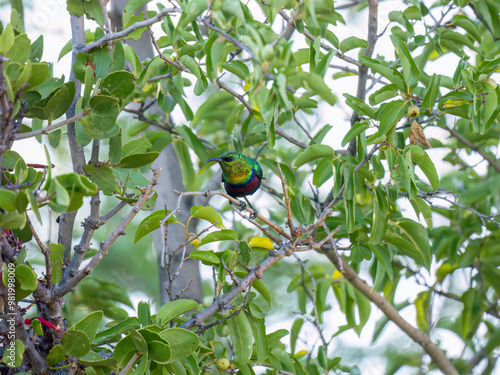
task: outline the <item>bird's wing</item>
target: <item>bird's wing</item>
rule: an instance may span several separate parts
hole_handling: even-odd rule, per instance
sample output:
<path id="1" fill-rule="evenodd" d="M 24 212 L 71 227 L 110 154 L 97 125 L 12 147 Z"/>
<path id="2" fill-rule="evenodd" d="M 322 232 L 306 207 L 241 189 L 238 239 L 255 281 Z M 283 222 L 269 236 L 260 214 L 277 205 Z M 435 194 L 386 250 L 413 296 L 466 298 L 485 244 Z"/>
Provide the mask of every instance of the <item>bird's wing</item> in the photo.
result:
<path id="1" fill-rule="evenodd" d="M 260 178 L 258 179 L 263 179 L 263 173 L 262 169 L 258 163 L 257 162 L 254 168 L 255 174 Z"/>

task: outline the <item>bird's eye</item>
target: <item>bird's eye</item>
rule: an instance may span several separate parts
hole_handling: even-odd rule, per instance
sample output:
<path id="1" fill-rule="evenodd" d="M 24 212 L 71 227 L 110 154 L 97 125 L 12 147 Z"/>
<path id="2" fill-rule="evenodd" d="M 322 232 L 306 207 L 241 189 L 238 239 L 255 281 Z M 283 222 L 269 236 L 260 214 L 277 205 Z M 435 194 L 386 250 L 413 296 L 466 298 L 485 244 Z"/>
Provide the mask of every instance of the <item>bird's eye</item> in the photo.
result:
<path id="1" fill-rule="evenodd" d="M 235 159 L 232 157 L 228 157 L 227 160 L 229 162 L 233 161 Z"/>

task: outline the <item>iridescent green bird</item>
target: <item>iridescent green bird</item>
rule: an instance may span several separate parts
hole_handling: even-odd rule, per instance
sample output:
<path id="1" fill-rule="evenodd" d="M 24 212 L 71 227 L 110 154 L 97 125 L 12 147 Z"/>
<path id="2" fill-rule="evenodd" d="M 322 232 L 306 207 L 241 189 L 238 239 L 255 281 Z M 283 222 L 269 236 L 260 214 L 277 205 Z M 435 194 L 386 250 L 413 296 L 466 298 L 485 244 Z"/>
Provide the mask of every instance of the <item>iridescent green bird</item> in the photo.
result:
<path id="1" fill-rule="evenodd" d="M 245 196 L 254 194 L 260 187 L 263 176 L 262 168 L 255 159 L 246 156 L 237 152 L 230 151 L 224 153 L 220 156 L 211 158 L 205 161 L 204 165 L 209 162 L 218 162 L 222 169 L 222 181 L 227 194 L 235 198 L 243 197 L 249 206 L 255 211 L 250 217 L 255 218 L 258 214 Z"/>

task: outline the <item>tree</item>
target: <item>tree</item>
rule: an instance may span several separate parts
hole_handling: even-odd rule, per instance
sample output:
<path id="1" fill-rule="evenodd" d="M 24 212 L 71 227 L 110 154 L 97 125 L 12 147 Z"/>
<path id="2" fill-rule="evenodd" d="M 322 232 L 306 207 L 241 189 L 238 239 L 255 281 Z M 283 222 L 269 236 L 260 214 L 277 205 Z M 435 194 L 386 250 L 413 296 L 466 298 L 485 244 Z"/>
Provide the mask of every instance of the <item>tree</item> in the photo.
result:
<path id="1" fill-rule="evenodd" d="M 500 255 L 499 187 L 500 90 L 495 80 L 500 69 L 500 5 L 492 0 L 405 1 L 401 11 L 389 11 L 386 25 L 377 0 L 337 3 L 327 0 L 255 2 L 193 0 L 166 4 L 130 0 L 115 20 L 124 27 L 112 33 L 105 1 L 67 0 L 73 37 L 60 54 L 73 54 L 70 79 L 53 77 L 49 63 L 42 61 L 43 36 L 33 42 L 24 32 L 21 2 L 14 2 L 10 22 L 2 25 L 0 37 L 0 164 L 1 168 L 0 221 L 3 370 L 10 373 L 164 374 L 195 374 L 214 371 L 248 374 L 259 372 L 288 374 L 359 373 L 358 367 L 337 356 L 332 346 L 347 330 L 362 335 L 375 308 L 384 314 L 376 323 L 372 342 L 390 325 L 419 346 L 409 352 L 382 345 L 387 374 L 408 366 L 418 373 L 441 372 L 447 374 L 494 373 L 500 341 L 499 313 Z M 121 254 L 116 242 L 124 235 L 124 253 L 138 255 L 132 244 L 154 232 L 162 238 L 158 251 L 162 288 L 162 304 L 154 311 L 149 301 L 133 306 L 126 286 L 92 276 L 94 271 L 111 275 Z M 231 149 L 257 158 L 267 178 L 255 206 L 260 210 L 256 219 L 249 218 L 254 210 L 216 188 L 221 178 L 202 165 L 205 160 Z M 202 301 L 184 297 L 191 286 L 178 283 L 187 259 L 196 260 L 213 271 L 213 286 L 204 292 Z M 162 167 L 149 168 L 167 147 L 169 160 L 180 165 L 180 175 L 169 166 L 168 190 L 181 180 L 185 191 L 174 191 L 176 204 L 155 204 Z M 288 329 L 270 330 L 265 317 L 280 310 L 273 300 L 284 294 L 296 301 Z M 45 160 L 31 165 L 11 146 L 33 136 L 45 145 Z M 46 243 L 38 226 L 47 211 L 58 214 L 58 243 Z M 60 174 L 52 166 L 56 151 L 68 149 L 74 171 Z M 157 54 L 142 61 L 125 41 L 142 39 L 145 44 L 151 42 Z M 332 124 L 314 123 L 314 117 L 333 109 L 350 108 L 350 119 L 331 119 Z M 463 354 L 454 356 L 438 335 L 451 331 Z M 345 18 L 360 19 L 366 38 L 354 36 L 354 25 L 341 35 Z M 293 274 L 288 285 L 280 285 L 275 271 L 284 264 Z M 319 338 L 300 351 L 300 341 L 311 326 Z M 346 322 L 331 335 L 325 334 L 331 315 Z M 342 121 L 350 125 L 338 150 L 335 136 Z M 403 284 L 419 285 L 418 292 L 401 290 Z M 345 80 L 356 83 L 356 92 L 349 95 Z M 435 71 L 435 64 L 445 61 L 447 69 Z M 410 310 L 416 313 L 416 320 L 402 317 Z M 133 315 L 122 308 L 124 304 L 136 309 Z M 37 268 L 37 246 L 43 257 Z M 79 230 L 79 215 L 86 215 Z"/>

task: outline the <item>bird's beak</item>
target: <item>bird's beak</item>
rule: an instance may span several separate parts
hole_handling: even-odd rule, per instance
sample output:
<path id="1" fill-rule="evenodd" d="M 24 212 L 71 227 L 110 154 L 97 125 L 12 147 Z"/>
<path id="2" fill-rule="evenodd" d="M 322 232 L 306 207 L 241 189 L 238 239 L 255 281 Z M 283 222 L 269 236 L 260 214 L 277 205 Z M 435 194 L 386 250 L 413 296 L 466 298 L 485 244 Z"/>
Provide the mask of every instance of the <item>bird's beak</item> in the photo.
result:
<path id="1" fill-rule="evenodd" d="M 205 161 L 202 167 L 206 165 L 207 163 L 212 162 L 219 162 L 217 163 L 223 162 L 223 159 L 220 157 L 212 157 L 214 158 L 210 158 Z"/>

